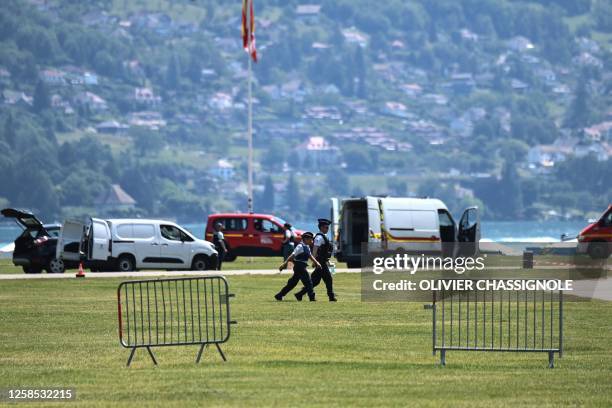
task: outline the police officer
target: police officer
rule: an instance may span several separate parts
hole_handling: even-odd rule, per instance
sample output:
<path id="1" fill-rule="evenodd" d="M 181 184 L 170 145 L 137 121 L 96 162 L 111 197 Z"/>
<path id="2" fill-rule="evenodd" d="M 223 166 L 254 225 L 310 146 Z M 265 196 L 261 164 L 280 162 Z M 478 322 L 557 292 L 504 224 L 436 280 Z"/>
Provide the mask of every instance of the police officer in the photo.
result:
<path id="1" fill-rule="evenodd" d="M 292 225 L 286 222 L 283 227 L 284 233 L 284 237 L 282 243 L 282 250 L 283 260 L 286 260 L 291 254 L 295 248 L 295 235 L 292 229 Z"/>
<path id="2" fill-rule="evenodd" d="M 305 287 L 304 292 L 308 294 L 310 301 L 315 301 L 315 295 L 309 273 L 307 272 L 308 260 L 312 260 L 316 267 L 318 268 L 322 267 L 312 254 L 310 248 L 313 241 L 313 234 L 310 232 L 306 232 L 302 234 L 302 242 L 297 245 L 291 255 L 280 265 L 279 270 L 281 271 L 286 268 L 288 262 L 293 262 L 293 274 L 281 291 L 274 296 L 277 301 L 281 301 L 286 294 L 290 291 L 301 281 Z"/>
<path id="3" fill-rule="evenodd" d="M 318 221 L 319 232 L 315 235 L 314 242 L 313 255 L 317 260 L 320 266 L 316 268 L 311 277 L 313 288 L 316 287 L 322 279 L 326 286 L 329 301 L 333 302 L 337 301 L 333 289 L 333 280 L 328 263 L 333 254 L 333 247 L 327 236 L 331 222 L 329 219 L 320 218 Z M 306 287 L 295 294 L 298 301 L 301 301 L 303 296 L 307 291 Z"/>
<path id="4" fill-rule="evenodd" d="M 217 263 L 216 270 L 221 270 L 222 263 L 226 253 L 227 253 L 227 247 L 222 230 L 223 230 L 223 224 L 219 222 L 215 224 L 215 230 L 213 233 L 213 243 L 218 253 Z"/>

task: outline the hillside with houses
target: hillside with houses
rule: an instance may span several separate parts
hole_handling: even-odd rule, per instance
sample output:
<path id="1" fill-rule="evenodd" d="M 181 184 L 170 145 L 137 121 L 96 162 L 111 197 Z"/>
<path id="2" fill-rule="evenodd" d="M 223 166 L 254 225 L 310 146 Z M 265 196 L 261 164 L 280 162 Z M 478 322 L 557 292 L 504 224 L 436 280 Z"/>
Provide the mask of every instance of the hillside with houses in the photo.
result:
<path id="1" fill-rule="evenodd" d="M 258 62 L 254 67 L 255 210 L 273 212 L 295 220 L 329 213 L 329 197 L 374 194 L 433 196 L 443 199 L 455 210 L 477 203 L 489 219 L 584 218 L 612 203 L 612 3 L 602 0 L 436 0 L 389 1 L 374 3 L 363 0 L 277 1 L 255 1 Z M 246 210 L 247 55 L 242 49 L 240 34 L 241 3 L 212 0 L 104 0 L 77 3 L 66 0 L 5 0 L 0 9 L 0 206 L 28 207 L 50 218 L 90 214 L 155 216 L 200 222 L 209 212 Z"/>

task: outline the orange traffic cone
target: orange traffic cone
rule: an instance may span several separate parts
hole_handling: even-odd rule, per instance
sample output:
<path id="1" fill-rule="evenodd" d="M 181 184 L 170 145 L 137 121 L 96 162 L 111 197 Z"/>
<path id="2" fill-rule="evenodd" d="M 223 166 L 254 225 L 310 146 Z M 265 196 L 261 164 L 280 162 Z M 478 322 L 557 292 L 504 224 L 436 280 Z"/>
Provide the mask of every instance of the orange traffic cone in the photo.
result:
<path id="1" fill-rule="evenodd" d="M 78 278 L 84 278 L 86 276 L 83 268 L 83 264 L 81 261 L 79 264 L 79 268 L 78 272 L 75 276 Z"/>

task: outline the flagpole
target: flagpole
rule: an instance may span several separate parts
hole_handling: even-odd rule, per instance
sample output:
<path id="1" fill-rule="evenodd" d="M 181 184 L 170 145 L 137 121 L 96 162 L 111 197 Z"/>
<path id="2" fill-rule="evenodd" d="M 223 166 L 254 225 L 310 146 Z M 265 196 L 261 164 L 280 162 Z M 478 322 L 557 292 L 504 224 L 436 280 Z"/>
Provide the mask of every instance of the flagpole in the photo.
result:
<path id="1" fill-rule="evenodd" d="M 253 204 L 253 151 L 252 128 L 252 68 L 251 55 L 247 53 L 248 65 L 248 213 L 254 213 Z"/>

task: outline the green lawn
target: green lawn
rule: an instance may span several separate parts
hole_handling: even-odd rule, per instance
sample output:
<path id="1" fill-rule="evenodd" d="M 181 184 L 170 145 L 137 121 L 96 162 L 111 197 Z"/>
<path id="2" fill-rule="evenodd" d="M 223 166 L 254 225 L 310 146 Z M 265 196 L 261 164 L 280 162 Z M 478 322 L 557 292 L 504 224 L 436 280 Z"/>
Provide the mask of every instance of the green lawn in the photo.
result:
<path id="1" fill-rule="evenodd" d="M 579 405 L 609 406 L 612 399 L 612 351 L 611 326 L 612 302 L 567 302 L 565 310 L 565 355 L 552 370 L 546 368 L 547 358 L 544 354 L 449 352 L 446 367 L 440 368 L 431 353 L 431 314 L 419 303 L 366 303 L 360 301 L 360 280 L 358 274 L 337 274 L 335 280 L 340 301 L 336 304 L 320 301 L 316 303 L 289 301 L 277 303 L 271 297 L 285 282 L 287 276 L 245 276 L 229 278 L 231 290 L 238 296 L 232 300 L 232 315 L 239 322 L 224 349 L 229 361 L 224 364 L 218 355 L 208 350 L 199 366 L 194 363 L 197 346 L 154 349 L 161 366 L 154 368 L 142 350 L 138 352 L 131 368 L 124 367 L 129 352 L 118 345 L 115 290 L 120 280 L 111 279 L 2 281 L 0 290 L 0 387 L 32 386 L 68 386 L 76 388 L 78 401 L 86 406 L 102 406 L 136 404 L 143 406 L 243 406 L 250 405 L 314 406 L 346 405 L 369 406 L 437 406 L 441 405 L 478 406 L 518 405 L 539 406 Z"/>

